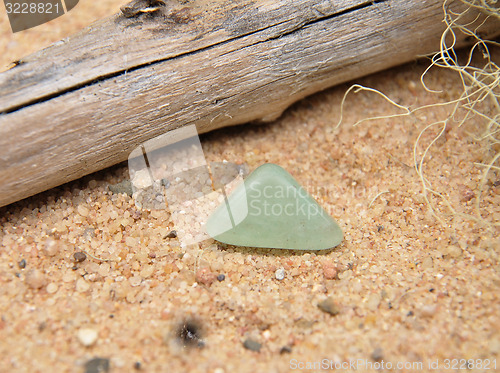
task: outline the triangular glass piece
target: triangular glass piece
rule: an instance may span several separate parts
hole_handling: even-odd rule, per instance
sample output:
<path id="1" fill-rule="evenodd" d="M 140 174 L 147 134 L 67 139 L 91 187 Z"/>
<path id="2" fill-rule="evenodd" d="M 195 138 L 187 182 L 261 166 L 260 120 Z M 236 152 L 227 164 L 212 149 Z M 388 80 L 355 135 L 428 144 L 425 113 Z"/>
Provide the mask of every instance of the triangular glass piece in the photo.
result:
<path id="1" fill-rule="evenodd" d="M 214 212 L 209 218 L 206 225 L 207 233 L 214 239 L 223 243 L 240 246 L 304 250 L 320 250 L 335 247 L 343 240 L 343 234 L 339 226 L 317 202 L 307 193 L 287 171 L 275 164 L 268 163 L 261 166 L 248 176 Z"/>

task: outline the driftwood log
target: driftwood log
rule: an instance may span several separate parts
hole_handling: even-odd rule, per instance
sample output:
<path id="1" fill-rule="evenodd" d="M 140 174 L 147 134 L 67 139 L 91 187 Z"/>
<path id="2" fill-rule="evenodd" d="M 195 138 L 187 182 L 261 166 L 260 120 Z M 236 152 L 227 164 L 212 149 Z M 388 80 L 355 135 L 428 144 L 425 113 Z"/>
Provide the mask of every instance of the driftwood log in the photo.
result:
<path id="1" fill-rule="evenodd" d="M 402 63 L 439 49 L 439 39 L 444 29 L 442 0 L 385 0 L 377 1 L 355 0 L 266 0 L 241 1 L 137 0 L 125 6 L 114 16 L 97 22 L 78 33 L 14 63 L 14 67 L 0 75 L 0 207 L 10 203 L 125 160 L 133 149 L 144 142 L 174 128 L 195 122 L 200 133 L 226 126 L 257 120 L 271 120 L 278 117 L 290 104 L 319 90 Z M 499 23 L 487 22 L 482 27 L 483 36 L 500 31 Z M 465 5 L 457 0 L 449 3 L 456 11 L 465 10 Z"/>

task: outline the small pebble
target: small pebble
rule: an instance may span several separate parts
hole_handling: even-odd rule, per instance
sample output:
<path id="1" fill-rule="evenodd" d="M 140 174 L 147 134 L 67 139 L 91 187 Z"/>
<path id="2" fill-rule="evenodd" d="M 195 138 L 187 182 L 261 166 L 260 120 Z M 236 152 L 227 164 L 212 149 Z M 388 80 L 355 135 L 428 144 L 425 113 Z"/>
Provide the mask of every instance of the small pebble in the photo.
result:
<path id="1" fill-rule="evenodd" d="M 85 253 L 83 252 L 77 252 L 73 254 L 74 261 L 77 263 L 79 263 L 85 261 L 87 257 Z"/>
<path id="2" fill-rule="evenodd" d="M 195 279 L 196 281 L 197 282 L 207 286 L 209 286 L 215 281 L 216 277 L 217 276 L 213 273 L 207 268 L 202 268 L 197 271 Z"/>
<path id="3" fill-rule="evenodd" d="M 263 331 L 262 336 L 265 340 L 269 340 L 271 337 L 271 333 L 269 329 Z"/>
<path id="4" fill-rule="evenodd" d="M 135 220 L 137 220 L 141 218 L 142 214 L 143 213 L 139 210 L 135 209 L 133 209 L 131 213 L 131 217 Z"/>
<path id="5" fill-rule="evenodd" d="M 325 278 L 326 279 L 330 280 L 338 278 L 337 277 L 338 271 L 336 265 L 328 262 L 323 265 L 323 274 Z"/>
<path id="6" fill-rule="evenodd" d="M 472 190 L 471 189 L 466 187 L 462 192 L 462 194 L 460 200 L 463 202 L 468 202 L 473 199 L 476 195 L 476 193 Z"/>
<path id="7" fill-rule="evenodd" d="M 42 272 L 40 270 L 36 269 L 30 269 L 26 274 L 25 281 L 28 286 L 33 289 L 39 289 L 43 287 L 46 283 L 46 279 Z"/>
<path id="8" fill-rule="evenodd" d="M 182 322 L 177 329 L 176 333 L 178 341 L 185 347 L 196 347 L 201 348 L 205 345 L 202 339 L 202 334 L 201 327 L 199 323 L 193 320 L 187 320 Z"/>
<path id="9" fill-rule="evenodd" d="M 383 358 L 383 351 L 380 347 L 376 347 L 378 348 L 375 348 L 371 355 L 371 358 L 375 361 L 381 361 Z"/>
<path id="10" fill-rule="evenodd" d="M 141 362 L 138 361 L 134 363 L 134 369 L 136 370 L 140 370 L 142 369 L 142 365 Z"/>
<path id="11" fill-rule="evenodd" d="M 329 315 L 335 316 L 339 314 L 340 310 L 338 306 L 332 297 L 329 297 L 324 300 L 318 303 L 318 308 L 324 312 L 331 314 Z"/>
<path id="12" fill-rule="evenodd" d="M 280 350 L 280 354 L 284 354 L 293 352 L 292 351 L 292 348 L 289 346 L 283 346 Z"/>
<path id="13" fill-rule="evenodd" d="M 84 292 L 90 289 L 90 284 L 83 278 L 79 278 L 76 282 L 76 290 L 79 292 Z"/>
<path id="14" fill-rule="evenodd" d="M 447 259 L 452 258 L 454 259 L 457 258 L 462 255 L 462 249 L 459 247 L 455 245 L 451 245 L 449 246 L 443 250 L 444 257 Z"/>
<path id="15" fill-rule="evenodd" d="M 299 328 L 305 330 L 311 329 L 314 325 L 316 321 L 312 320 L 308 320 L 302 318 L 296 321 L 295 320 L 295 325 Z"/>
<path id="16" fill-rule="evenodd" d="M 144 279 L 148 278 L 149 277 L 153 274 L 154 270 L 155 269 L 153 265 L 146 265 L 141 269 L 140 274 L 140 276 Z"/>
<path id="17" fill-rule="evenodd" d="M 18 266 L 20 269 L 24 269 L 25 268 L 27 263 L 25 259 L 23 259 L 18 262 Z"/>
<path id="18" fill-rule="evenodd" d="M 166 236 L 166 238 L 176 238 L 177 236 L 177 232 L 174 230 L 170 231 Z"/>
<path id="19" fill-rule="evenodd" d="M 54 283 L 49 283 L 51 284 L 48 284 L 46 289 L 49 294 L 53 294 L 57 292 L 58 288 L 58 285 Z"/>
<path id="20" fill-rule="evenodd" d="M 132 184 L 130 180 L 125 180 L 117 184 L 111 185 L 108 186 L 108 189 L 114 194 L 118 194 L 123 193 L 129 196 L 130 197 L 132 197 L 133 193 L 133 191 Z"/>
<path id="21" fill-rule="evenodd" d="M 94 239 L 95 237 L 95 229 L 91 227 L 89 227 L 85 229 L 82 235 L 83 239 L 87 241 L 91 241 L 93 237 Z"/>
<path id="22" fill-rule="evenodd" d="M 431 257 L 429 256 L 425 258 L 424 258 L 421 264 L 421 268 L 424 269 L 428 269 L 433 267 L 433 261 Z"/>
<path id="23" fill-rule="evenodd" d="M 102 263 L 101 263 L 97 272 L 98 272 L 98 274 L 104 277 L 108 275 L 110 271 L 110 266 L 108 263 L 104 262 Z"/>
<path id="24" fill-rule="evenodd" d="M 130 286 L 135 287 L 141 284 L 142 280 L 143 279 L 139 276 L 134 276 L 129 279 Z"/>
<path id="25" fill-rule="evenodd" d="M 89 360 L 85 363 L 85 373 L 105 373 L 109 372 L 109 365 L 110 367 L 109 359 L 96 357 L 96 358 Z"/>
<path id="26" fill-rule="evenodd" d="M 50 257 L 55 256 L 58 252 L 59 251 L 58 246 L 56 241 L 51 239 L 47 239 L 49 240 L 46 240 L 43 247 L 43 251 L 46 255 Z"/>
<path id="27" fill-rule="evenodd" d="M 375 311 L 379 306 L 381 302 L 381 298 L 380 294 L 376 293 L 373 293 L 368 296 L 366 304 L 369 310 L 370 309 L 371 311 Z"/>
<path id="28" fill-rule="evenodd" d="M 280 268 L 276 270 L 275 274 L 275 278 L 278 280 L 283 280 L 285 277 L 285 270 L 284 268 Z"/>
<path id="29" fill-rule="evenodd" d="M 87 347 L 93 345 L 97 340 L 98 336 L 98 332 L 94 329 L 87 328 L 83 328 L 78 331 L 77 336 L 78 340 L 85 346 Z"/>
<path id="30" fill-rule="evenodd" d="M 249 350 L 259 352 L 261 348 L 261 344 L 258 342 L 252 339 L 246 339 L 243 343 L 244 348 L 248 349 Z"/>
<path id="31" fill-rule="evenodd" d="M 429 318 L 434 316 L 436 312 L 437 308 L 438 307 L 434 304 L 429 304 L 431 305 L 424 305 L 420 310 L 420 315 L 423 317 L 429 317 Z"/>
<path id="32" fill-rule="evenodd" d="M 217 280 L 220 282 L 224 281 L 225 280 L 225 276 L 224 274 L 220 274 L 217 276 Z"/>
<path id="33" fill-rule="evenodd" d="M 87 217 L 89 214 L 89 209 L 86 207 L 82 205 L 78 205 L 77 210 L 80 215 L 84 217 Z"/>

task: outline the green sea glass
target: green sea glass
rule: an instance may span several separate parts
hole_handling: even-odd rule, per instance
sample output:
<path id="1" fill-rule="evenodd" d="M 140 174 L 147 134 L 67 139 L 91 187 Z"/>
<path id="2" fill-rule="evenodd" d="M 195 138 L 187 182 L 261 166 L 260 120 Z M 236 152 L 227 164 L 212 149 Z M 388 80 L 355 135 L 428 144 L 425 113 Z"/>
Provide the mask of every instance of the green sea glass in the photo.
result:
<path id="1" fill-rule="evenodd" d="M 214 212 L 209 218 L 206 225 L 207 233 L 214 239 L 223 243 L 240 246 L 304 250 L 320 250 L 335 247 L 343 241 L 343 234 L 339 226 L 328 214 L 297 182 L 290 174 L 281 167 L 275 164 L 268 163 L 261 166 L 248 176 Z"/>

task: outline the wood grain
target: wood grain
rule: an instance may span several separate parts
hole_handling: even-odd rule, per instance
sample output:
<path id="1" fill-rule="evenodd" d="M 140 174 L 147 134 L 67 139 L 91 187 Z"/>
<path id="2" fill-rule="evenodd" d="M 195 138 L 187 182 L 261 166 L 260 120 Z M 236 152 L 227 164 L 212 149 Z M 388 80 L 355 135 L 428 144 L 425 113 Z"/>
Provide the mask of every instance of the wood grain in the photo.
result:
<path id="1" fill-rule="evenodd" d="M 136 146 L 171 129 L 195 122 L 201 133 L 222 127 L 258 120 L 273 120 L 292 103 L 319 90 L 405 62 L 438 49 L 440 36 L 444 28 L 442 2 L 438 0 L 416 1 L 382 1 L 344 0 L 331 1 L 291 0 L 220 1 L 216 3 L 205 1 L 164 1 L 139 0 L 118 14 L 93 24 L 79 33 L 18 61 L 16 66 L 0 75 L 0 206 L 10 203 L 125 160 Z M 486 22 L 481 29 L 485 35 L 497 32 L 499 23 Z M 459 0 L 451 4 L 459 11 L 464 6 Z"/>

